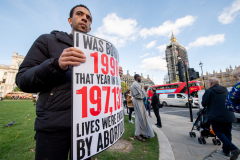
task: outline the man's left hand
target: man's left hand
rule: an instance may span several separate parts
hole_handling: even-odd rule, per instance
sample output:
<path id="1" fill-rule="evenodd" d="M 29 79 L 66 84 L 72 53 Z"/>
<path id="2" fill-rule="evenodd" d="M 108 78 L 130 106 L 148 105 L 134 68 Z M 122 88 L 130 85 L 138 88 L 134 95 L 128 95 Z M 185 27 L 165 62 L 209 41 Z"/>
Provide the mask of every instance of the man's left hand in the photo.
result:
<path id="1" fill-rule="evenodd" d="M 119 76 L 122 77 L 123 73 L 123 71 L 121 66 L 119 66 Z"/>

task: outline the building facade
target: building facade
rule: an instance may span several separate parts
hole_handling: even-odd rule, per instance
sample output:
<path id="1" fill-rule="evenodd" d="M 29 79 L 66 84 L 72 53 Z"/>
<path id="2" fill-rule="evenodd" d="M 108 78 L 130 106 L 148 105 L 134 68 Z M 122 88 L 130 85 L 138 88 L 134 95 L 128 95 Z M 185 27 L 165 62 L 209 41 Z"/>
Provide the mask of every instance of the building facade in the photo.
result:
<path id="1" fill-rule="evenodd" d="M 165 52 L 165 58 L 167 63 L 168 75 L 169 79 L 169 83 L 176 82 L 180 80 L 180 81 L 184 81 L 184 73 L 183 66 L 179 59 L 180 57 L 181 59 L 181 60 L 186 62 L 187 66 L 189 65 L 188 55 L 186 49 L 186 48 L 179 44 L 178 43 L 176 38 L 172 32 L 171 40 L 170 38 L 170 43 L 171 44 L 167 45 Z"/>
<path id="2" fill-rule="evenodd" d="M 201 76 L 199 80 L 201 81 L 202 85 L 203 87 L 205 83 L 206 90 L 207 89 L 209 88 L 208 83 L 209 78 L 214 77 L 218 78 L 220 81 L 220 85 L 224 86 L 225 87 L 233 87 L 237 82 L 238 84 L 238 79 L 234 78 L 232 74 L 233 70 L 231 66 L 228 69 L 227 67 L 225 73 L 224 71 L 223 73 L 221 69 L 219 73 L 215 71 L 212 72 L 214 73 L 210 73 L 206 72 L 206 75 L 202 75 L 201 73 Z M 236 69 L 236 66 L 235 67 Z"/>
<path id="3" fill-rule="evenodd" d="M 20 55 L 19 56 L 17 52 L 14 52 L 12 58 L 11 64 L 10 66 L 6 65 L 0 65 L 0 97 L 2 97 L 6 96 L 6 94 L 13 91 L 16 86 L 15 82 L 15 78 L 18 71 L 19 67 L 22 62 L 24 58 L 24 56 Z"/>
<path id="4" fill-rule="evenodd" d="M 129 73 L 129 70 L 127 70 L 127 75 L 125 75 L 123 74 L 121 78 L 121 81 L 127 83 L 127 86 L 130 90 L 132 83 L 133 85 L 134 80 L 134 76 L 131 76 Z M 141 88 L 143 89 L 145 85 L 149 85 L 150 86 L 154 85 L 154 83 L 149 77 L 149 75 L 147 75 L 147 78 L 144 78 L 142 73 L 141 72 L 141 77 L 142 81 L 140 83 Z M 135 71 L 134 75 L 137 73 Z"/>

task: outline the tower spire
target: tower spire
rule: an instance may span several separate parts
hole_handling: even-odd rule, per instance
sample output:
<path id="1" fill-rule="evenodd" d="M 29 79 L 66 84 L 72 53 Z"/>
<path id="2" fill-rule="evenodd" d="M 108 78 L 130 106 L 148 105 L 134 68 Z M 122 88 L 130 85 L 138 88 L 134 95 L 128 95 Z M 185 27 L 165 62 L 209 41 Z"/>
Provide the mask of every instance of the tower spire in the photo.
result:
<path id="1" fill-rule="evenodd" d="M 172 31 L 172 35 L 171 36 L 170 43 L 175 42 L 177 42 L 177 40 L 173 33 L 173 29 Z"/>

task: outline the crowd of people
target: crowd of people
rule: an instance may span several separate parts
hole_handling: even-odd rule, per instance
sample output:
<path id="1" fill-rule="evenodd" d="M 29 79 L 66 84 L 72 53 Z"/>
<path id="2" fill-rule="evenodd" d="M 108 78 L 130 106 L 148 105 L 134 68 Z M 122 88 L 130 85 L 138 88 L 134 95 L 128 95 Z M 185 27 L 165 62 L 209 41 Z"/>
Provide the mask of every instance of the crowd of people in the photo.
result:
<path id="1" fill-rule="evenodd" d="M 151 105 L 153 109 L 158 122 L 155 125 L 159 128 L 163 127 L 162 126 L 159 111 L 160 104 L 158 96 L 155 88 L 152 88 L 151 91 L 154 95 L 151 97 L 149 97 L 147 92 L 148 90 L 148 86 L 145 86 L 143 90 L 138 82 L 141 82 L 141 77 L 139 74 L 135 74 L 134 77 L 134 81 L 131 87 L 131 91 L 130 89 L 125 92 L 123 96 L 124 101 L 124 105 L 127 109 L 127 113 L 129 114 L 129 121 L 130 123 L 134 123 L 132 119 L 132 114 L 134 110 L 135 114 L 135 129 L 134 138 L 140 141 L 145 142 L 145 138 L 150 138 L 154 137 L 154 133 L 149 118 L 152 118 L 151 113 Z"/>

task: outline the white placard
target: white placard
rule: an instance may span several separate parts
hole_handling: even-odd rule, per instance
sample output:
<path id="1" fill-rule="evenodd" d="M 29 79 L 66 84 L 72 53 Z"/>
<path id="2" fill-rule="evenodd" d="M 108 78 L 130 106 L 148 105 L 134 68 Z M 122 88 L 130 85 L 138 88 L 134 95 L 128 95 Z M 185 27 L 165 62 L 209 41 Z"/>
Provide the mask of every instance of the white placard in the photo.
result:
<path id="1" fill-rule="evenodd" d="M 73 100 L 72 109 L 72 154 L 73 160 L 85 159 L 94 155 L 108 148 L 116 142 L 122 135 L 124 131 L 124 122 L 122 100 L 121 83 L 119 73 L 119 56 L 117 51 L 111 43 L 96 37 L 76 31 L 74 31 L 74 47 L 83 51 L 87 61 L 78 66 L 73 66 L 72 89 Z"/>
<path id="2" fill-rule="evenodd" d="M 201 109 L 205 108 L 202 106 L 202 98 L 205 92 L 205 90 L 199 90 L 198 93 L 198 97 L 200 109 Z"/>

